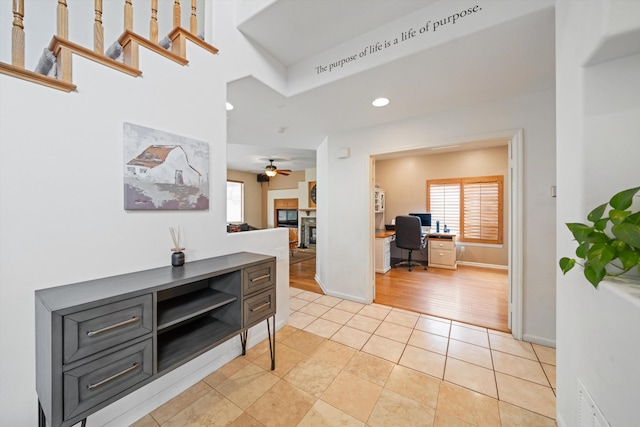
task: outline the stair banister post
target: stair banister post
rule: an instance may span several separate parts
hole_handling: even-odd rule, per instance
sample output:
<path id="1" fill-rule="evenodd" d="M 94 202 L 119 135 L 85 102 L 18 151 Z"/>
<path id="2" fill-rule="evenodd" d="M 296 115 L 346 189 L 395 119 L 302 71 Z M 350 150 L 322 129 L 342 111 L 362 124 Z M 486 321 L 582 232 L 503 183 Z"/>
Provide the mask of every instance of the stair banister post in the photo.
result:
<path id="1" fill-rule="evenodd" d="M 158 0 L 152 0 L 151 6 L 151 10 L 150 33 L 150 41 L 157 44 L 158 42 L 158 23 L 157 19 L 158 5 Z"/>
<path id="2" fill-rule="evenodd" d="M 190 27 L 190 31 L 192 34 L 197 36 L 197 27 L 196 6 L 196 0 L 191 0 L 191 8 Z"/>
<path id="3" fill-rule="evenodd" d="M 133 32 L 133 7 L 132 0 L 125 0 L 124 15 L 124 30 L 127 31 L 127 30 Z"/>
<path id="4" fill-rule="evenodd" d="M 68 13 L 67 4 L 66 0 L 58 0 L 57 11 L 57 36 L 63 39 L 68 40 Z"/>
<path id="5" fill-rule="evenodd" d="M 57 59 L 56 63 L 57 71 L 57 78 L 65 82 L 70 83 L 73 81 L 72 74 L 72 54 L 70 50 L 62 47 L 56 54 Z M 58 0 L 57 9 L 57 37 L 61 39 L 68 40 L 68 9 L 66 0 Z"/>
<path id="6" fill-rule="evenodd" d="M 12 41 L 12 65 L 17 67 L 24 68 L 25 56 L 25 39 L 23 19 L 24 17 L 24 0 L 13 0 L 13 12 Z"/>
<path id="7" fill-rule="evenodd" d="M 94 50 L 97 54 L 104 55 L 104 29 L 102 23 L 102 0 L 94 0 L 95 17 L 94 20 Z"/>
<path id="8" fill-rule="evenodd" d="M 180 26 L 181 22 L 181 9 L 180 0 L 174 0 L 173 15 L 173 27 L 176 28 Z"/>

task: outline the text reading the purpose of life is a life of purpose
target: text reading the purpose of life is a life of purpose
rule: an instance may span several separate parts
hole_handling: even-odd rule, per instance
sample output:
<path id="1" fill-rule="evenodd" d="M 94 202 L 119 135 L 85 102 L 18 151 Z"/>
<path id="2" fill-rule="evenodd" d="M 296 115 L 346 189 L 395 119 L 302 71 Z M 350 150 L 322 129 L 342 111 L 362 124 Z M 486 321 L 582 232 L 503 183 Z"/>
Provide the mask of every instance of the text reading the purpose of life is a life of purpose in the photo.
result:
<path id="1" fill-rule="evenodd" d="M 331 72 L 342 68 L 347 65 L 356 61 L 360 58 L 364 58 L 370 55 L 374 55 L 405 42 L 429 33 L 435 33 L 442 30 L 448 26 L 452 26 L 465 18 L 476 14 L 483 9 L 478 5 L 474 6 L 452 14 L 444 18 L 433 20 L 426 20 L 424 24 L 415 28 L 411 27 L 401 32 L 395 37 L 388 39 L 375 41 L 366 45 L 356 53 L 341 58 L 324 65 L 319 65 L 315 67 L 316 74 L 321 74 L 327 72 Z"/>

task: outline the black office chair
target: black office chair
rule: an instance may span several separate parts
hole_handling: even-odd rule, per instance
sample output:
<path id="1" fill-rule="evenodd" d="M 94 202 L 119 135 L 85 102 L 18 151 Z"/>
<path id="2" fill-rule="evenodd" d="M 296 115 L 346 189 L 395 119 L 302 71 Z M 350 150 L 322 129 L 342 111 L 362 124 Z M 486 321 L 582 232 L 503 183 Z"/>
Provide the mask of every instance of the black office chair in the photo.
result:
<path id="1" fill-rule="evenodd" d="M 412 250 L 420 250 L 426 246 L 426 241 L 422 234 L 421 227 L 421 219 L 415 216 L 406 216 L 397 216 L 395 222 L 396 237 L 395 241 L 398 248 L 409 250 L 408 260 L 395 264 L 394 267 L 405 265 L 409 265 L 409 271 L 412 271 L 412 266 L 423 266 L 426 271 L 427 266 L 419 262 L 412 261 Z"/>

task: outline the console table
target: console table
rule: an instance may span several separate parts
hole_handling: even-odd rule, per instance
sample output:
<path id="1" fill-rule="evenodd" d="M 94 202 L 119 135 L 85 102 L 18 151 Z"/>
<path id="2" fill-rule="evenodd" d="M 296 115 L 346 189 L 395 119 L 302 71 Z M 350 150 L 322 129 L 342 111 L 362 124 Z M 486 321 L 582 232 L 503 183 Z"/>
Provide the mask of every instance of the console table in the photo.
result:
<path id="1" fill-rule="evenodd" d="M 82 421 L 84 427 L 88 416 L 225 341 L 240 335 L 243 355 L 246 351 L 247 333 L 249 328 L 266 319 L 271 353 L 271 368 L 275 369 L 276 271 L 274 257 L 244 252 L 186 263 L 180 267 L 165 267 L 35 291 L 36 341 L 36 387 L 39 404 L 39 426 L 66 427 Z M 269 321 L 271 316 L 273 320 L 272 333 Z"/>

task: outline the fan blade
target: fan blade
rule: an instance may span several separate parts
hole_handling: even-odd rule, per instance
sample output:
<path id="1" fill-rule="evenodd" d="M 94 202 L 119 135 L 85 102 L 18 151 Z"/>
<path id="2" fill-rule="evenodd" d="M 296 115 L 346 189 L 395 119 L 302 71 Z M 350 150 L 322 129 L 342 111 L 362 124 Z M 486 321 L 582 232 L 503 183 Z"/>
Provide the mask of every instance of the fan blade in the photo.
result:
<path id="1" fill-rule="evenodd" d="M 284 171 L 278 170 L 277 173 L 278 174 L 286 176 L 290 175 L 289 174 L 289 173 Z"/>

